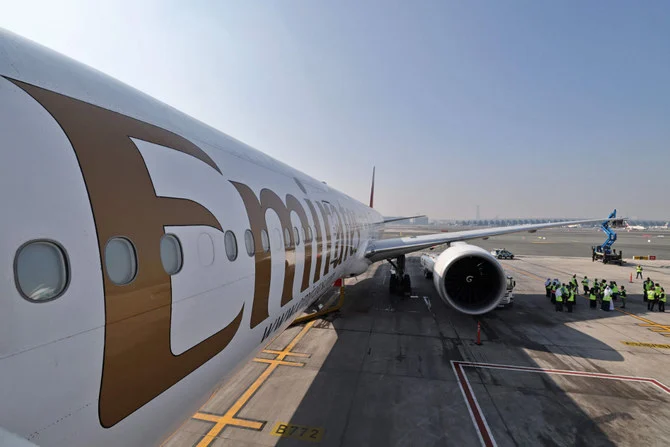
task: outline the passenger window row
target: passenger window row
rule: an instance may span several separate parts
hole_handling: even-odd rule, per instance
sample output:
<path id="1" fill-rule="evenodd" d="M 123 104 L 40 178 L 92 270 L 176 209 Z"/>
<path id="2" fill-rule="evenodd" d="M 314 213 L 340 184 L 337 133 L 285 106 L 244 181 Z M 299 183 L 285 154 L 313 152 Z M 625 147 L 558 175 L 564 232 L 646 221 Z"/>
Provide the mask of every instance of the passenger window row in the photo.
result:
<path id="1" fill-rule="evenodd" d="M 14 262 L 15 282 L 20 295 L 30 302 L 44 302 L 56 299 L 64 293 L 70 282 L 70 266 L 67 252 L 58 242 L 44 239 L 31 241 L 21 246 L 17 251 Z M 112 237 L 107 243 L 104 250 L 104 266 L 108 279 L 113 283 L 120 286 L 129 284 L 137 277 L 138 267 L 137 251 L 131 240 L 125 237 Z M 160 241 L 160 256 L 162 265 L 167 275 L 176 275 L 183 267 L 183 251 L 179 238 L 173 234 L 165 234 Z M 238 246 L 237 239 L 233 231 L 228 230 L 224 234 L 224 246 L 226 255 L 229 261 L 235 261 L 238 256 Z M 300 232 L 297 227 L 293 227 L 293 236 L 297 247 L 303 241 L 308 244 L 314 237 L 310 226 Z M 250 229 L 244 231 L 244 241 L 247 255 L 251 257 L 255 255 L 255 239 Z M 261 247 L 264 252 L 270 252 L 270 239 L 266 230 L 261 230 Z M 284 228 L 284 245 L 287 249 L 290 245 L 290 229 Z M 277 230 L 278 238 L 281 244 L 281 233 Z"/>

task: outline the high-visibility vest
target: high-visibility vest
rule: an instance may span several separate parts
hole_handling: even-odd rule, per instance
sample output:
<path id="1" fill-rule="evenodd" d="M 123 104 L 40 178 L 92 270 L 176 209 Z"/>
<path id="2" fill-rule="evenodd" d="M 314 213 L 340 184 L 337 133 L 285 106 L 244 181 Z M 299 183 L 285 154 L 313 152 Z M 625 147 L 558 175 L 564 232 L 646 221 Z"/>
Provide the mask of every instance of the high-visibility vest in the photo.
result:
<path id="1" fill-rule="evenodd" d="M 665 292 L 662 291 L 660 294 L 659 299 L 659 301 L 664 302 L 665 304 L 666 300 L 666 296 Z"/>
<path id="2" fill-rule="evenodd" d="M 556 295 L 556 302 L 560 302 L 561 303 L 563 302 L 563 298 L 562 295 Z"/>
<path id="3" fill-rule="evenodd" d="M 574 302 L 575 300 L 575 294 L 574 290 L 571 290 L 569 293 L 567 301 L 570 302 Z"/>
<path id="4" fill-rule="evenodd" d="M 642 268 L 641 266 L 637 266 L 636 269 L 637 272 L 640 273 L 642 272 Z"/>
<path id="5" fill-rule="evenodd" d="M 646 293 L 647 295 L 647 299 L 650 300 L 654 300 L 655 291 L 652 289 L 648 289 Z"/>
<path id="6" fill-rule="evenodd" d="M 616 285 L 612 288 L 612 292 L 613 294 L 615 293 L 619 293 L 618 285 L 617 287 Z"/>
<path id="7" fill-rule="evenodd" d="M 623 288 L 620 292 L 620 297 L 623 298 L 621 299 L 626 298 L 626 290 L 624 289 Z"/>
<path id="8" fill-rule="evenodd" d="M 603 301 L 606 302 L 610 302 L 611 300 L 611 295 L 604 295 L 603 297 Z"/>
<path id="9" fill-rule="evenodd" d="M 596 300 L 596 296 L 592 288 L 589 296 L 589 298 L 591 301 L 595 301 Z"/>
<path id="10" fill-rule="evenodd" d="M 584 286 L 588 286 L 589 282 L 589 280 L 585 278 L 585 279 L 582 280 L 582 285 Z"/>

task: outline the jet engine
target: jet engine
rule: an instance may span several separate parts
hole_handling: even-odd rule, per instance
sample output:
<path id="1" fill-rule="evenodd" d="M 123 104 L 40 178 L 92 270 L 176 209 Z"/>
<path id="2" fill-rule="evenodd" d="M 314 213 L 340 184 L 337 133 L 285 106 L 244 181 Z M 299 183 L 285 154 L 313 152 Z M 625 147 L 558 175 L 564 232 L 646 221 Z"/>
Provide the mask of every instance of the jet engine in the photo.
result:
<path id="1" fill-rule="evenodd" d="M 442 300 L 461 312 L 473 315 L 483 314 L 495 309 L 504 295 L 506 288 L 506 277 L 503 269 L 499 262 L 489 253 L 484 249 L 461 242 L 457 242 L 437 256 L 425 254 L 421 257 L 421 262 L 427 277 L 432 276 L 436 288 Z"/>

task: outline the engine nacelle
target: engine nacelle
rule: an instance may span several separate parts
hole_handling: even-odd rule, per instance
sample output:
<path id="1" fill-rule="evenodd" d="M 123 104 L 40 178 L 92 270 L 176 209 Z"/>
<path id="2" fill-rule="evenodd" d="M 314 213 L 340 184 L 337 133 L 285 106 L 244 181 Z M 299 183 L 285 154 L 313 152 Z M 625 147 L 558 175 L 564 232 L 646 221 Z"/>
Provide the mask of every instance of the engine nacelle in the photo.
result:
<path id="1" fill-rule="evenodd" d="M 422 257 L 422 266 L 427 267 L 432 267 L 434 284 L 441 298 L 447 303 L 461 312 L 473 315 L 483 314 L 496 308 L 503 297 L 506 289 L 506 276 L 500 263 L 488 252 L 482 248 L 464 243 L 455 243 L 436 258 L 430 257 L 433 262 Z"/>

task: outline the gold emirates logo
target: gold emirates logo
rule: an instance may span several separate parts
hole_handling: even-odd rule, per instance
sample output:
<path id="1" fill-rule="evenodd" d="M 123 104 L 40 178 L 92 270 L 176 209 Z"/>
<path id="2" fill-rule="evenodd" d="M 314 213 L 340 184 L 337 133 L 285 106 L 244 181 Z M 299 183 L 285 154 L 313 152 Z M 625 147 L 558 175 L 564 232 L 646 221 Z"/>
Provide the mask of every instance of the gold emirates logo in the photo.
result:
<path id="1" fill-rule="evenodd" d="M 103 427 L 111 427 L 156 397 L 226 348 L 240 328 L 244 306 L 226 327 L 179 355 L 174 355 L 170 348 L 170 325 L 172 306 L 171 278 L 162 268 L 159 245 L 165 226 L 205 225 L 223 232 L 221 223 L 207 208 L 191 200 L 156 196 L 149 173 L 140 153 L 131 138 L 147 141 L 194 157 L 223 175 L 215 162 L 195 144 L 172 132 L 109 110 L 16 80 L 8 79 L 39 102 L 60 125 L 74 149 L 89 196 L 97 233 L 101 266 L 105 245 L 110 238 L 122 234 L 133 240 L 141 266 L 133 283 L 121 286 L 114 284 L 103 271 L 105 310 L 105 344 L 98 416 Z M 285 305 L 293 299 L 292 288 L 295 272 L 295 241 L 290 218 L 291 211 L 296 213 L 306 235 L 309 227 L 307 213 L 297 198 L 288 194 L 285 202 L 270 189 L 262 189 L 258 198 L 249 187 L 239 182 L 232 182 L 243 200 L 255 242 L 255 282 L 250 327 L 254 328 L 268 318 L 271 269 L 271 253 L 263 250 L 261 233 L 268 230 L 264 215 L 268 209 L 275 210 L 290 239 L 285 248 L 286 256 L 281 304 Z M 360 234 L 351 212 L 328 203 L 304 199 L 314 224 L 316 237 L 305 243 L 305 263 L 301 280 L 301 292 L 309 288 L 313 249 L 316 244 L 316 265 L 313 282 L 320 280 L 323 254 L 325 254 L 324 276 L 354 253 L 354 232 Z M 341 241 L 334 259 L 330 259 L 334 241 Z M 326 231 L 322 235 L 319 213 Z M 337 228 L 337 234 L 331 234 L 331 227 Z"/>

